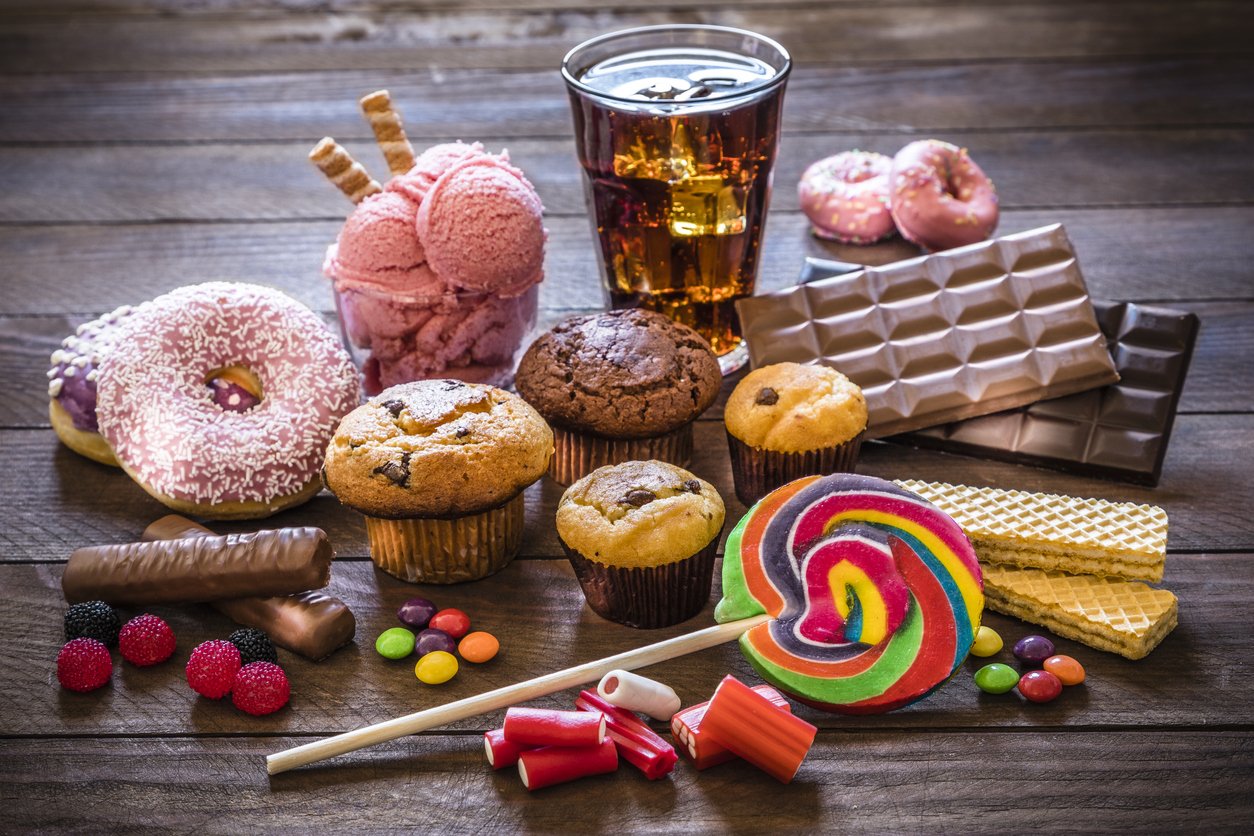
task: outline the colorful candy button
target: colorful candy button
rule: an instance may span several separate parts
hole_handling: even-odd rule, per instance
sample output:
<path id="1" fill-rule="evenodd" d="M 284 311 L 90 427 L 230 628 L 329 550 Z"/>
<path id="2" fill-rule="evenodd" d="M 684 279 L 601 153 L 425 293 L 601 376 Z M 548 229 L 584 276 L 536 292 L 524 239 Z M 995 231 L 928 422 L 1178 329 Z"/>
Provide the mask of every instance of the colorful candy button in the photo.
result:
<path id="1" fill-rule="evenodd" d="M 422 631 L 417 635 L 416 646 L 417 653 L 420 657 L 435 651 L 441 651 L 452 654 L 456 648 L 456 641 L 448 634 L 440 629 L 429 628 Z"/>
<path id="2" fill-rule="evenodd" d="M 1079 684 L 1085 681 L 1086 675 L 1083 666 L 1072 657 L 1065 655 L 1055 655 L 1046 659 L 1043 664 L 1043 669 L 1057 677 L 1063 686 L 1071 686 Z"/>
<path id="3" fill-rule="evenodd" d="M 995 655 L 1003 648 L 1003 640 L 995 630 L 986 626 L 980 626 L 970 650 L 970 654 L 979 657 L 987 657 Z"/>
<path id="4" fill-rule="evenodd" d="M 431 617 L 428 626 L 435 629 L 441 630 L 456 640 L 466 635 L 470 627 L 470 619 L 463 611 L 453 608 L 447 608 L 436 613 Z"/>
<path id="5" fill-rule="evenodd" d="M 1044 670 L 1033 670 L 1026 673 L 1020 678 L 1017 686 L 1020 693 L 1027 699 L 1033 702 L 1044 703 L 1054 700 L 1062 693 L 1062 683 L 1056 675 Z"/>
<path id="6" fill-rule="evenodd" d="M 992 694 L 1004 694 L 1015 688 L 1019 681 L 1019 675 L 1015 670 L 1004 664 L 996 663 L 984 666 L 975 672 L 974 677 L 975 684 L 983 691 Z"/>
<path id="7" fill-rule="evenodd" d="M 457 649 L 462 658 L 473 663 L 484 663 L 496 656 L 499 650 L 499 640 L 491 634 L 483 631 L 477 631 L 468 634 L 460 642 Z"/>
<path id="8" fill-rule="evenodd" d="M 429 621 L 437 611 L 436 605 L 428 599 L 418 597 L 406 601 L 397 611 L 397 617 L 401 622 L 414 629 L 422 629 L 428 626 Z"/>
<path id="9" fill-rule="evenodd" d="M 418 662 L 415 668 L 416 677 L 425 684 L 442 684 L 455 676 L 458 670 L 458 663 L 456 658 L 450 653 L 443 651 L 434 651 L 423 656 Z"/>
<path id="10" fill-rule="evenodd" d="M 1013 649 L 1013 655 L 1023 663 L 1033 665 L 1040 665 L 1046 659 L 1055 655 L 1055 647 L 1052 641 L 1040 635 L 1029 635 L 1016 642 Z"/>
<path id="11" fill-rule="evenodd" d="M 415 650 L 415 636 L 409 629 L 397 627 L 383 631 L 376 640 L 375 646 L 378 653 L 388 659 L 401 659 L 410 655 Z"/>

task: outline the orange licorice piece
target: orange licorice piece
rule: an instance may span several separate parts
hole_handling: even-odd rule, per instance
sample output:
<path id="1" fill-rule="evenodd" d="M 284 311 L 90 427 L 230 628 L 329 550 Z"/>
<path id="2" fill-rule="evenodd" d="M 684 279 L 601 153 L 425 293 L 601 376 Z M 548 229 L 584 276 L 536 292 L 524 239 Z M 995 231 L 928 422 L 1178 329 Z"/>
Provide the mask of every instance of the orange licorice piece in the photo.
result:
<path id="1" fill-rule="evenodd" d="M 709 705 L 709 700 L 681 710 L 671 717 L 671 730 L 681 752 L 692 762 L 696 769 L 701 770 L 735 759 L 736 755 L 711 737 L 701 725 Z M 781 693 L 769 685 L 761 684 L 752 688 L 781 710 L 791 712 L 791 706 Z"/>
<path id="2" fill-rule="evenodd" d="M 818 728 L 791 714 L 781 710 L 769 699 L 729 675 L 722 680 L 711 699 L 701 725 L 707 735 L 728 749 L 784 783 L 790 782 L 813 744 Z"/>

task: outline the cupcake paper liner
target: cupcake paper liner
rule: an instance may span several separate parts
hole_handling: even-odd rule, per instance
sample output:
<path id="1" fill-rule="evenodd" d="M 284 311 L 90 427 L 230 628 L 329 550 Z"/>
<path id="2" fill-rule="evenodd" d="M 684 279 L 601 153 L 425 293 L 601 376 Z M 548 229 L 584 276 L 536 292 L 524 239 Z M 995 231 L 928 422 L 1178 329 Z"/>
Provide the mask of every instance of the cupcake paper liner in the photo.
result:
<path id="1" fill-rule="evenodd" d="M 691 557 L 660 566 L 644 568 L 626 568 L 609 566 L 589 559 L 562 543 L 590 607 L 603 618 L 632 627 L 643 628 L 659 628 L 679 623 L 698 614 L 709 599 L 715 558 L 719 539 L 716 535 L 707 546 Z"/>
<path id="2" fill-rule="evenodd" d="M 382 570 L 403 580 L 416 583 L 449 584 L 476 580 L 498 572 L 511 562 L 520 549 L 525 518 L 523 493 L 519 493 L 515 498 L 496 508 L 458 518 L 420 518 L 388 519 L 366 516 L 366 527 L 370 543 L 371 559 Z"/>
<path id="3" fill-rule="evenodd" d="M 860 433 L 844 444 L 797 453 L 784 453 L 750 446 L 730 433 L 727 434 L 736 495 L 744 506 L 750 507 L 774 489 L 802 477 L 854 471 L 864 434 Z"/>
<path id="4" fill-rule="evenodd" d="M 553 425 L 555 452 L 550 462 L 549 475 L 561 485 L 568 486 L 599 467 L 631 461 L 661 460 L 681 467 L 689 465 L 692 456 L 693 440 L 692 422 L 664 435 L 644 438 L 615 439 L 570 431 Z"/>

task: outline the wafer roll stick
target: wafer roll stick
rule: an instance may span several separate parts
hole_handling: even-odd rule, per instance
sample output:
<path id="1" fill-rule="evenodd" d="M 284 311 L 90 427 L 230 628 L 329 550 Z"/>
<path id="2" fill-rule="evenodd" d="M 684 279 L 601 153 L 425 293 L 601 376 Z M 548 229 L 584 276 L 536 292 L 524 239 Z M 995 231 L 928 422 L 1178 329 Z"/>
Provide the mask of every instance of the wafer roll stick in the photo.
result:
<path id="1" fill-rule="evenodd" d="M 336 187 L 355 204 L 359 203 L 368 196 L 378 193 L 382 190 L 380 184 L 372 178 L 361 164 L 357 163 L 342 146 L 330 137 L 325 137 L 309 152 L 309 158 Z"/>
<path id="2" fill-rule="evenodd" d="M 360 99 L 360 105 L 374 133 L 376 140 L 386 158 L 391 174 L 398 175 L 407 172 L 415 163 L 414 151 L 406 136 L 402 121 L 391 100 L 389 90 L 379 90 Z"/>
<path id="3" fill-rule="evenodd" d="M 337 598 L 319 591 L 308 591 L 285 596 L 249 597 L 209 602 L 215 609 L 238 624 L 259 629 L 266 633 L 276 645 L 314 661 L 322 660 L 354 638 L 356 625 L 355 616 L 346 604 Z M 142 540 L 168 540 L 215 536 L 213 531 L 187 518 L 171 514 L 153 522 L 143 531 Z"/>

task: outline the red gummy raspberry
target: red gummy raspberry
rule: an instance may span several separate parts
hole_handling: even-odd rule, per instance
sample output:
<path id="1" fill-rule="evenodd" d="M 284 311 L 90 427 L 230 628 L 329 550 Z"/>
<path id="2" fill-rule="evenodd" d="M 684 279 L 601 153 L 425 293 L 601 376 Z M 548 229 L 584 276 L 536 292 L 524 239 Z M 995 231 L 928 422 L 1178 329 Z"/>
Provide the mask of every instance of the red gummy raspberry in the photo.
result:
<path id="1" fill-rule="evenodd" d="M 232 690 L 232 699 L 236 707 L 254 716 L 267 715 L 280 709 L 288 702 L 290 695 L 290 685 L 284 671 L 279 665 L 263 661 L 257 661 L 244 666 L 235 674 Z"/>
<path id="2" fill-rule="evenodd" d="M 175 652 L 176 640 L 173 631 L 163 619 L 151 614 L 144 614 L 127 622 L 122 628 L 119 635 L 119 649 L 123 658 L 137 666 L 150 666 L 167 660 Z"/>
<path id="3" fill-rule="evenodd" d="M 220 699 L 230 692 L 235 675 L 239 671 L 241 659 L 238 649 L 231 642 L 224 640 L 213 640 L 202 643 L 193 650 L 186 667 L 187 680 L 192 689 L 203 696 L 213 699 Z"/>
<path id="4" fill-rule="evenodd" d="M 76 692 L 88 692 L 99 688 L 108 683 L 112 672 L 112 662 L 107 647 L 99 641 L 91 638 L 80 637 L 67 642 L 62 648 L 57 657 L 57 677 L 63 687 Z"/>

